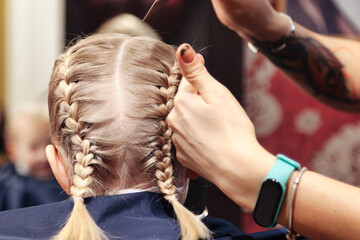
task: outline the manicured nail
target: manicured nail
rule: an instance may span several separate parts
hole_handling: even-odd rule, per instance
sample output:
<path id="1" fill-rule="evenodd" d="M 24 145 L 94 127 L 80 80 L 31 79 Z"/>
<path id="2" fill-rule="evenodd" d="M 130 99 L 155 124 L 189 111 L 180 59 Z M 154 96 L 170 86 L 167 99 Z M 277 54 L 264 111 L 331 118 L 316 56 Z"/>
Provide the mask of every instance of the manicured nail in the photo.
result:
<path id="1" fill-rule="evenodd" d="M 195 51 L 190 47 L 191 46 L 186 44 L 181 50 L 181 57 L 185 63 L 191 63 L 194 59 L 196 55 Z"/>

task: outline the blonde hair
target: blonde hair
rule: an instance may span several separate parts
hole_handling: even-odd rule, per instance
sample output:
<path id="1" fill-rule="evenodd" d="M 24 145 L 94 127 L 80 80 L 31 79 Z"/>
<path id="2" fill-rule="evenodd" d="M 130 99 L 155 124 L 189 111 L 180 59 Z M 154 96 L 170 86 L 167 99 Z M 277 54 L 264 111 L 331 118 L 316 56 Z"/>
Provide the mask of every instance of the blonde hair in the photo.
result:
<path id="1" fill-rule="evenodd" d="M 42 126 L 47 127 L 49 123 L 49 119 L 46 108 L 46 104 L 42 104 L 34 102 L 30 102 L 16 107 L 10 114 L 5 127 L 6 138 L 7 142 L 17 140 L 21 135 L 21 131 L 24 130 L 24 126 L 28 127 L 29 126 L 41 125 Z"/>
<path id="2" fill-rule="evenodd" d="M 133 188 L 144 188 L 158 186 L 159 190 L 173 206 L 181 231 L 182 239 L 210 239 L 210 232 L 202 222 L 178 202 L 176 185 L 185 185 L 185 169 L 175 160 L 171 140 L 172 131 L 165 120 L 173 105 L 173 99 L 182 76 L 176 62 L 175 50 L 162 42 L 148 37 L 131 37 L 120 34 L 98 34 L 79 41 L 56 60 L 49 87 L 50 135 L 72 177 L 71 193 L 74 201 L 74 208 L 65 226 L 54 238 L 59 239 L 74 239 L 79 240 L 108 239 L 106 235 L 96 224 L 83 203 L 83 197 L 111 194 L 120 189 Z"/>
<path id="3" fill-rule="evenodd" d="M 123 13 L 109 19 L 100 25 L 100 26 L 96 31 L 96 33 L 118 33 L 127 34 L 131 36 L 146 36 L 151 37 L 155 39 L 161 40 L 161 38 L 157 32 L 146 22 L 142 22 L 139 18 L 132 14 L 127 13 Z"/>

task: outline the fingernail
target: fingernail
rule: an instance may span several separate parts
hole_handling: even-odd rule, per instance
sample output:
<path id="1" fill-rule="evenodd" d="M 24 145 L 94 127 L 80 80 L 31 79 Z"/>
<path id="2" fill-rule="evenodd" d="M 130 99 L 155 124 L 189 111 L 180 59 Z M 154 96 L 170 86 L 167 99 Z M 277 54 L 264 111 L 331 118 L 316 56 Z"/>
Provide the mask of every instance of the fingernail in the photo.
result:
<path id="1" fill-rule="evenodd" d="M 181 50 L 181 56 L 182 60 L 186 63 L 191 63 L 194 59 L 196 55 L 195 51 L 190 47 L 191 46 L 186 44 Z"/>

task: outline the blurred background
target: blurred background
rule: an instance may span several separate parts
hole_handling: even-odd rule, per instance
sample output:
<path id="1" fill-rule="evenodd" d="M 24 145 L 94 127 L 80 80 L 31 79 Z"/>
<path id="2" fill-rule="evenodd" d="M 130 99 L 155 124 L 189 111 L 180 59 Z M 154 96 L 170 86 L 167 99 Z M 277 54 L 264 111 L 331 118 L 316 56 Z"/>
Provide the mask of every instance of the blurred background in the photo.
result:
<path id="1" fill-rule="evenodd" d="M 175 46 L 185 42 L 192 44 L 196 50 L 204 55 L 207 67 L 211 74 L 231 90 L 237 99 L 242 103 L 255 125 L 259 141 L 269 150 L 274 153 L 283 153 L 322 173 L 360 187 L 360 117 L 353 114 L 341 113 L 319 103 L 299 90 L 280 72 L 261 55 L 250 53 L 241 40 L 218 21 L 212 8 L 210 0 L 170 0 L 164 9 L 149 19 L 148 23 L 165 42 Z M 74 38 L 94 33 L 103 22 L 122 13 L 130 13 L 142 19 L 154 0 L 0 0 L 0 146 L 2 161 L 6 161 L 3 127 L 9 115 L 19 106 L 32 102 L 46 105 L 48 84 L 54 60 Z M 355 0 L 273 0 L 273 6 L 281 11 L 286 12 L 297 22 L 317 32 L 322 33 L 357 38 L 360 32 L 360 17 L 358 13 L 360 2 Z M 254 224 L 251 218 L 251 213 L 238 207 L 214 186 L 203 179 L 199 179 L 191 183 L 187 206 L 195 211 L 202 211 L 207 205 L 210 215 L 227 219 L 248 232 L 263 230 Z"/>

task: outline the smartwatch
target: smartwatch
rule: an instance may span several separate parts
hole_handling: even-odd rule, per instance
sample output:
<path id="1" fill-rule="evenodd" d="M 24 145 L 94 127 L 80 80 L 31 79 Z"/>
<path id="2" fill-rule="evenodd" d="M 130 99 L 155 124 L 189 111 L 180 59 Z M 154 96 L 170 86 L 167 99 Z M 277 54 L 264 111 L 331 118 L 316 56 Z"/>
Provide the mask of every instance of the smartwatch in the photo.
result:
<path id="1" fill-rule="evenodd" d="M 280 210 L 286 191 L 286 185 L 288 180 L 292 173 L 296 169 L 300 169 L 301 167 L 299 163 L 281 154 L 278 153 L 276 162 L 264 180 L 259 194 L 253 214 L 253 218 L 257 224 L 263 227 L 272 228 L 276 226 L 276 220 Z"/>

